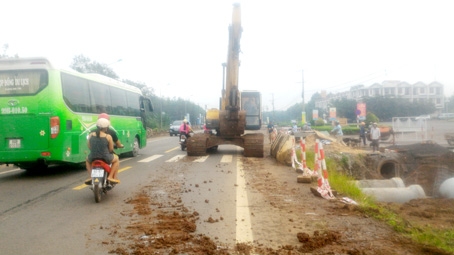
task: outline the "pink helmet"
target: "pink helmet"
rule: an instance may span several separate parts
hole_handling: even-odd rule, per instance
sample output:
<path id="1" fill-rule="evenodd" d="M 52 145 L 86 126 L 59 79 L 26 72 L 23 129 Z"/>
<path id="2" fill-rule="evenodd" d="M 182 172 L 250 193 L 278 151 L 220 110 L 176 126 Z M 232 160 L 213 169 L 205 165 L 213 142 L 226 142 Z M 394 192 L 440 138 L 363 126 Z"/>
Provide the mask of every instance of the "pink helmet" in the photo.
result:
<path id="1" fill-rule="evenodd" d="M 99 113 L 98 119 L 104 118 L 105 119 L 110 120 L 110 118 L 108 114 L 106 113 L 101 113 L 100 115 Z"/>

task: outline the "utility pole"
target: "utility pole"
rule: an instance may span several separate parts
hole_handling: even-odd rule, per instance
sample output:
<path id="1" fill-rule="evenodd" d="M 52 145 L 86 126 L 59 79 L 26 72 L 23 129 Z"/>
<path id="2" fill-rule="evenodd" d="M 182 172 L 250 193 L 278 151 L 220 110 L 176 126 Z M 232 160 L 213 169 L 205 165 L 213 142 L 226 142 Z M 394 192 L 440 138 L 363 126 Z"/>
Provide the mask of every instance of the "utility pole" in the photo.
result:
<path id="1" fill-rule="evenodd" d="M 304 90 L 304 70 L 302 70 L 302 102 L 303 104 L 302 109 L 304 113 L 305 110 L 305 105 Z"/>
<path id="2" fill-rule="evenodd" d="M 304 89 L 304 70 L 302 70 L 302 124 L 304 125 L 306 122 L 306 117 L 305 106 Z"/>

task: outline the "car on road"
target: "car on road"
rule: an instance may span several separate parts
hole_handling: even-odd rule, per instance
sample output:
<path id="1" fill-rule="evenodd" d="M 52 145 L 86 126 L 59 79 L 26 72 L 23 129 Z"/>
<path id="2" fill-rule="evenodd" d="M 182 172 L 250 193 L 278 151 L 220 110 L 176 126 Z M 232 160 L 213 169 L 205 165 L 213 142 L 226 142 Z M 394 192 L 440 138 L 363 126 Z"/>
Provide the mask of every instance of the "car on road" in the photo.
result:
<path id="1" fill-rule="evenodd" d="M 183 120 L 175 120 L 170 126 L 169 131 L 169 135 L 171 136 L 175 135 L 176 137 L 179 133 L 179 129 L 181 125 L 183 122 Z"/>
<path id="2" fill-rule="evenodd" d="M 421 115 L 415 118 L 417 120 L 430 120 L 431 118 L 431 116 L 429 115 Z"/>
<path id="3" fill-rule="evenodd" d="M 440 114 L 439 114 L 437 118 L 441 120 L 445 120 L 454 119 L 454 113 L 442 113 Z"/>

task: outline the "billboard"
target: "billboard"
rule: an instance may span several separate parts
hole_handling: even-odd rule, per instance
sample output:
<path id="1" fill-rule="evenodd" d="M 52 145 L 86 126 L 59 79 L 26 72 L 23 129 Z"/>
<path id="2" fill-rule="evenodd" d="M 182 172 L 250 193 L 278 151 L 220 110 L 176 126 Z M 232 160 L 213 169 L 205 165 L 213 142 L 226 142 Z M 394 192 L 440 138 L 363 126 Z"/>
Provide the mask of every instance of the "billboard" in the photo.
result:
<path id="1" fill-rule="evenodd" d="M 312 119 L 315 120 L 319 118 L 318 114 L 318 110 L 316 110 L 314 109 L 312 113 Z"/>
<path id="2" fill-rule="evenodd" d="M 357 103 L 357 108 L 355 112 L 356 115 L 358 120 L 365 120 L 366 118 L 366 104 L 364 103 Z"/>
<path id="3" fill-rule="evenodd" d="M 336 108 L 332 107 L 330 108 L 329 109 L 329 120 L 333 121 L 336 120 Z"/>

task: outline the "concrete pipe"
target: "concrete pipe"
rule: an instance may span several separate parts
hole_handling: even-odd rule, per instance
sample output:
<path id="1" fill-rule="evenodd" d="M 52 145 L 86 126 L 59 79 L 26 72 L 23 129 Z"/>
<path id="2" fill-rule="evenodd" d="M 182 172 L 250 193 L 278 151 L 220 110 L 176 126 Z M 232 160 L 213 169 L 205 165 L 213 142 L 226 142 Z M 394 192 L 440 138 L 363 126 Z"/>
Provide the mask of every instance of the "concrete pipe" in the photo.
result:
<path id="1" fill-rule="evenodd" d="M 359 180 L 353 182 L 360 188 L 405 188 L 405 185 L 402 179 L 398 177 L 395 177 L 390 179 L 376 180 L 377 179 L 369 180 Z"/>
<path id="2" fill-rule="evenodd" d="M 362 192 L 368 195 L 374 196 L 376 200 L 380 202 L 387 202 L 404 203 L 414 199 L 423 198 L 427 198 L 423 189 L 420 185 L 411 185 L 405 188 L 362 188 Z"/>
<path id="3" fill-rule="evenodd" d="M 399 154 L 395 153 L 393 154 L 386 154 L 386 158 L 383 159 L 378 162 L 377 170 L 381 177 L 382 176 L 384 179 L 388 179 L 394 177 L 399 176 L 399 172 L 404 170 L 405 169 L 400 169 L 404 164 L 399 163 L 399 159 L 397 158 Z"/>
<path id="4" fill-rule="evenodd" d="M 454 198 L 454 178 L 451 178 L 447 179 L 440 185 L 439 192 L 441 197 L 450 199 Z"/>

